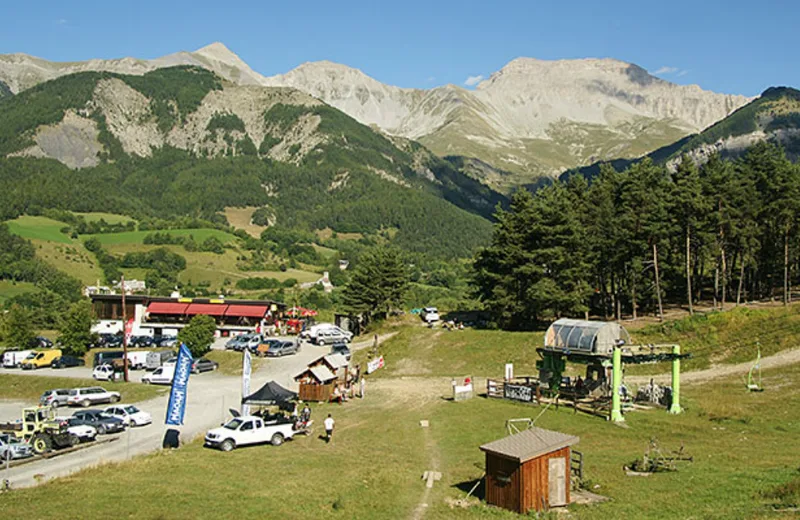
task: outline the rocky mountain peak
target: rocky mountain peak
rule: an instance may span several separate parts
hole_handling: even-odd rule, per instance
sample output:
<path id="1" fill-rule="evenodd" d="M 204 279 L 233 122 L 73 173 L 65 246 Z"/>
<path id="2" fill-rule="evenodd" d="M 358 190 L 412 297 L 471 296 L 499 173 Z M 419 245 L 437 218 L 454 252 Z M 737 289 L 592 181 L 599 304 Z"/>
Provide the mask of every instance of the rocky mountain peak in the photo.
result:
<path id="1" fill-rule="evenodd" d="M 218 61 L 232 66 L 250 69 L 250 67 L 236 54 L 221 42 L 215 42 L 194 51 L 194 54 L 204 57 L 208 59 Z"/>

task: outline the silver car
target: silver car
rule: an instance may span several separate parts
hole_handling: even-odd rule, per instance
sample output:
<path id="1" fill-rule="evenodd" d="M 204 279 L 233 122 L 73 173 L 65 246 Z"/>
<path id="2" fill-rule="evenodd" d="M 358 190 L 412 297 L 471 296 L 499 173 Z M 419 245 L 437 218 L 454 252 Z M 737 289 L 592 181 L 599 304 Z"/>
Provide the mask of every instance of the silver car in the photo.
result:
<path id="1" fill-rule="evenodd" d="M 17 459 L 30 457 L 34 455 L 32 448 L 28 443 L 21 441 L 15 437 L 7 434 L 0 434 L 0 461 L 4 461 L 7 459 Z"/>
<path id="2" fill-rule="evenodd" d="M 40 398 L 40 404 L 43 406 L 49 406 L 58 407 L 67 405 L 68 398 L 70 393 L 70 389 L 54 389 L 45 391 Z"/>

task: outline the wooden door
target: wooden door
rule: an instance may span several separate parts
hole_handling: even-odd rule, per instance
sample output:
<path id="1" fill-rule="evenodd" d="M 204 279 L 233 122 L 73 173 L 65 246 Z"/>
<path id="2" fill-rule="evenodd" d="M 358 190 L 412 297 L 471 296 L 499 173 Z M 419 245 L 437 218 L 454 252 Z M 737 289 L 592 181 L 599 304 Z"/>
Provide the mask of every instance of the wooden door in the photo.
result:
<path id="1" fill-rule="evenodd" d="M 567 483 L 566 474 L 566 459 L 562 457 L 550 458 L 548 462 L 549 464 L 548 482 L 549 486 L 549 506 L 552 507 L 566 505 L 566 487 Z"/>

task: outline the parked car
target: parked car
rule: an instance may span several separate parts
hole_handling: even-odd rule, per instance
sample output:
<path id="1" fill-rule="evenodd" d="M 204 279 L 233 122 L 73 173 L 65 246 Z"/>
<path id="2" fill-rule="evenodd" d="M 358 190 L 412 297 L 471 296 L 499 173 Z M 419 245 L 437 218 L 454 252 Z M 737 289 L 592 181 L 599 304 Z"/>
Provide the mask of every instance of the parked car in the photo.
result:
<path id="1" fill-rule="evenodd" d="M 165 348 L 171 348 L 177 346 L 177 336 L 166 335 L 168 336 L 162 336 L 154 338 L 153 343 L 154 346 Z"/>
<path id="2" fill-rule="evenodd" d="M 67 405 L 70 392 L 70 389 L 54 389 L 52 390 L 48 390 L 43 393 L 39 401 L 42 406 L 48 406 L 57 407 Z"/>
<path id="3" fill-rule="evenodd" d="M 248 335 L 237 335 L 228 340 L 225 344 L 225 350 L 234 350 L 238 351 L 242 349 L 242 344 L 246 339 Z"/>
<path id="4" fill-rule="evenodd" d="M 276 338 L 264 338 L 257 349 L 256 354 L 260 356 L 266 356 L 270 348 L 277 344 L 282 343 L 280 342 L 284 341 Z"/>
<path id="5" fill-rule="evenodd" d="M 437 307 L 426 307 L 421 310 L 420 316 L 422 320 L 429 324 L 439 321 L 440 319 Z"/>
<path id="6" fill-rule="evenodd" d="M 216 370 L 218 367 L 218 363 L 213 361 L 206 358 L 199 358 L 201 359 L 194 360 L 192 364 L 192 373 L 197 374 L 203 372 Z"/>
<path id="7" fill-rule="evenodd" d="M 55 359 L 54 358 L 50 368 L 57 369 L 70 367 L 85 366 L 85 362 L 83 358 L 74 356 L 67 355 L 63 355 Z"/>
<path id="8" fill-rule="evenodd" d="M 344 331 L 338 328 L 332 329 L 326 329 L 318 332 L 316 340 L 317 345 L 323 346 L 327 344 L 342 343 L 350 342 L 352 338 L 352 333 Z"/>
<path id="9" fill-rule="evenodd" d="M 93 371 L 92 376 L 95 380 L 102 381 L 114 381 L 116 378 L 116 374 L 117 372 L 113 364 L 103 364 L 95 367 Z"/>
<path id="10" fill-rule="evenodd" d="M 134 348 L 144 348 L 153 346 L 154 342 L 153 338 L 149 336 L 143 335 L 139 335 L 137 336 L 132 336 L 129 341 L 128 346 Z"/>
<path id="11" fill-rule="evenodd" d="M 158 368 L 153 371 L 146 374 L 141 378 L 141 382 L 147 384 L 171 384 L 174 376 L 175 364 L 168 364 Z"/>
<path id="12" fill-rule="evenodd" d="M 120 401 L 120 393 L 107 391 L 101 387 L 88 387 L 82 388 L 71 389 L 69 395 L 67 403 L 72 406 L 80 406 L 87 407 L 93 404 L 104 403 L 115 403 Z"/>
<path id="13" fill-rule="evenodd" d="M 278 357 L 287 355 L 296 354 L 299 352 L 299 344 L 291 341 L 279 341 L 279 342 L 272 344 L 266 352 L 266 356 L 271 357 Z"/>
<path id="14" fill-rule="evenodd" d="M 105 364 L 111 364 L 114 359 L 122 359 L 124 354 L 123 350 L 115 350 L 109 351 L 98 352 L 94 354 L 93 363 L 93 367 Z"/>
<path id="15" fill-rule="evenodd" d="M 6 434 L 0 434 L 0 461 L 12 460 L 30 457 L 34 454 L 30 445 L 14 436 Z"/>
<path id="16" fill-rule="evenodd" d="M 112 416 L 100 410 L 95 409 L 78 411 L 73 414 L 74 423 L 77 425 L 86 425 L 94 427 L 99 435 L 119 432 L 124 431 L 125 427 L 123 420 Z"/>
<path id="17" fill-rule="evenodd" d="M 320 331 L 321 331 L 339 328 L 337 326 L 331 323 L 317 323 L 308 328 L 300 333 L 300 338 L 315 342 Z"/>
<path id="18" fill-rule="evenodd" d="M 253 416 L 236 417 L 220 427 L 208 431 L 204 440 L 204 446 L 219 448 L 223 451 L 231 451 L 237 447 L 268 442 L 275 446 L 281 445 L 286 439 L 290 439 L 298 433 L 306 433 L 312 422 L 307 424 L 305 429 L 296 430 L 293 421 L 288 420 L 270 424 L 266 424 L 262 418 Z"/>
<path id="19" fill-rule="evenodd" d="M 34 370 L 39 368 L 50 367 L 55 359 L 62 355 L 61 349 L 55 349 L 51 350 L 33 351 L 20 365 L 23 370 Z"/>
<path id="20" fill-rule="evenodd" d="M 351 358 L 351 351 L 346 343 L 335 343 L 331 348 L 331 354 L 341 354 L 349 361 Z"/>
<path id="21" fill-rule="evenodd" d="M 93 426 L 84 424 L 82 420 L 75 417 L 62 418 L 67 424 L 67 431 L 78 438 L 82 442 L 94 441 L 98 433 L 97 428 Z"/>
<path id="22" fill-rule="evenodd" d="M 53 347 L 53 342 L 49 339 L 45 337 L 41 336 L 36 336 L 33 341 L 32 345 L 36 348 L 45 349 Z"/>
<path id="23" fill-rule="evenodd" d="M 120 404 L 108 407 L 104 411 L 105 413 L 122 420 L 125 426 L 144 426 L 152 423 L 152 418 L 149 413 L 141 410 L 133 405 L 127 405 Z"/>
<path id="24" fill-rule="evenodd" d="M 259 334 L 251 334 L 241 341 L 241 346 L 239 350 L 249 349 L 251 352 L 255 353 L 262 342 L 263 337 Z"/>
<path id="25" fill-rule="evenodd" d="M 3 352 L 3 368 L 19 368 L 21 364 L 34 350 L 28 350 L 10 349 Z"/>
<path id="26" fill-rule="evenodd" d="M 153 351 L 147 353 L 146 362 L 145 366 L 146 370 L 155 370 L 160 367 L 165 363 L 177 357 L 174 351 L 168 350 L 170 351 Z"/>

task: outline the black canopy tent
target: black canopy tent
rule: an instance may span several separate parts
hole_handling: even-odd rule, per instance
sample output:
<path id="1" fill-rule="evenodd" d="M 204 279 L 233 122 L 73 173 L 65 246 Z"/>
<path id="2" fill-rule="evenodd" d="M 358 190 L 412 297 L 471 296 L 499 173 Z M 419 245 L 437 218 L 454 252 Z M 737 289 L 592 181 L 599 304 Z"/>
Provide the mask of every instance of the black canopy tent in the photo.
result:
<path id="1" fill-rule="evenodd" d="M 263 385 L 260 389 L 248 396 L 242 399 L 242 404 L 246 404 L 266 406 L 285 404 L 292 400 L 296 399 L 297 394 L 283 387 L 274 381 L 270 381 Z"/>

